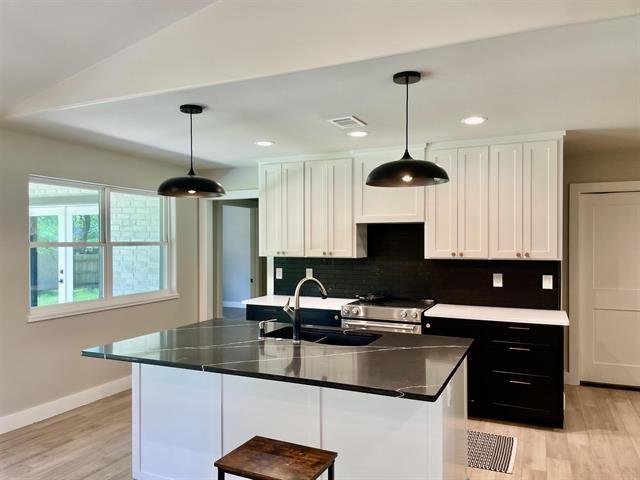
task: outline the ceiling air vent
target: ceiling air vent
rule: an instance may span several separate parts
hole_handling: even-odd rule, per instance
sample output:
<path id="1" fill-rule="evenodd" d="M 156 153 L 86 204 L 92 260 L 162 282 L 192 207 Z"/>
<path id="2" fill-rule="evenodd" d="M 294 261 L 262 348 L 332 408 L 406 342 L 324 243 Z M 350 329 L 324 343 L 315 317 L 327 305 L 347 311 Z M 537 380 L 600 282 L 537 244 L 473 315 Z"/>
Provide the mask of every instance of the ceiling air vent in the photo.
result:
<path id="1" fill-rule="evenodd" d="M 330 119 L 329 118 L 328 122 L 337 127 L 343 129 L 347 129 L 366 126 L 366 123 L 354 116 L 344 116 L 346 117 L 341 117 Z"/>

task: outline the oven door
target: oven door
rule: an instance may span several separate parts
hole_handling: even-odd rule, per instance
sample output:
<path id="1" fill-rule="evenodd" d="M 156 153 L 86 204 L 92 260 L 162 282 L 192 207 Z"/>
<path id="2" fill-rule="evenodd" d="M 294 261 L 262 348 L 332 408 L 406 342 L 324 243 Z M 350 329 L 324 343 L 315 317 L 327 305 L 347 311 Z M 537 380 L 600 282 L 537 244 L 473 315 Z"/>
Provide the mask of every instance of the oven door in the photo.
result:
<path id="1" fill-rule="evenodd" d="M 409 334 L 421 334 L 421 324 L 413 324 L 365 320 L 345 319 L 343 317 L 342 324 L 342 328 L 345 329 L 362 330 L 382 332 L 404 333 Z"/>

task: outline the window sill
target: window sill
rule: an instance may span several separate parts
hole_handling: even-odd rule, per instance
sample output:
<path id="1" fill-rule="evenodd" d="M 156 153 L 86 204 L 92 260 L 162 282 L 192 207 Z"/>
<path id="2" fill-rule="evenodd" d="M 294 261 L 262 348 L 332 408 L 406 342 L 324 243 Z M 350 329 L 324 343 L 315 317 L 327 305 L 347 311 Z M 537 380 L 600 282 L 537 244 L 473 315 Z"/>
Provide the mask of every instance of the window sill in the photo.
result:
<path id="1" fill-rule="evenodd" d="M 180 294 L 176 292 L 164 291 L 145 294 L 139 294 L 120 297 L 104 300 L 91 301 L 33 308 L 31 309 L 27 319 L 28 323 L 36 322 L 58 318 L 85 314 L 127 307 L 171 300 L 180 298 Z"/>

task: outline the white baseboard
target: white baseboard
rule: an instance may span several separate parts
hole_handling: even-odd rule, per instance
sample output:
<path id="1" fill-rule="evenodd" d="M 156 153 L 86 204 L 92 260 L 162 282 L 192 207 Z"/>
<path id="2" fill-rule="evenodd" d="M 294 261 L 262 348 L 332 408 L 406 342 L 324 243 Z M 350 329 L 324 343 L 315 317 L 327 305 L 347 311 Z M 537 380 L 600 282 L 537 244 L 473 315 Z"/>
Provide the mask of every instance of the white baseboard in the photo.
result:
<path id="1" fill-rule="evenodd" d="M 239 308 L 246 309 L 246 305 L 241 302 L 231 301 L 223 301 L 223 307 L 235 308 Z"/>
<path id="2" fill-rule="evenodd" d="M 95 387 L 82 391 L 39 405 L 4 416 L 0 418 L 0 434 L 8 432 L 46 419 L 123 391 L 131 388 L 131 376 L 129 375 Z"/>

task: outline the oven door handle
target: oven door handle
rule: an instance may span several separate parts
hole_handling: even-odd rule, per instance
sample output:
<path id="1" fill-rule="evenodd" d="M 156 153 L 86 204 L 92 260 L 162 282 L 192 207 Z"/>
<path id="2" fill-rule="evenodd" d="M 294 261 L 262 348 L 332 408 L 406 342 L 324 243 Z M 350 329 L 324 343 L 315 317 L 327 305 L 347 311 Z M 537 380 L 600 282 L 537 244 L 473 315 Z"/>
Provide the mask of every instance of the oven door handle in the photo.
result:
<path id="1" fill-rule="evenodd" d="M 409 333 L 421 333 L 421 325 L 410 325 L 364 321 L 350 320 L 344 320 L 344 328 L 353 328 L 363 330 L 368 330 L 397 331 L 405 331 Z"/>

